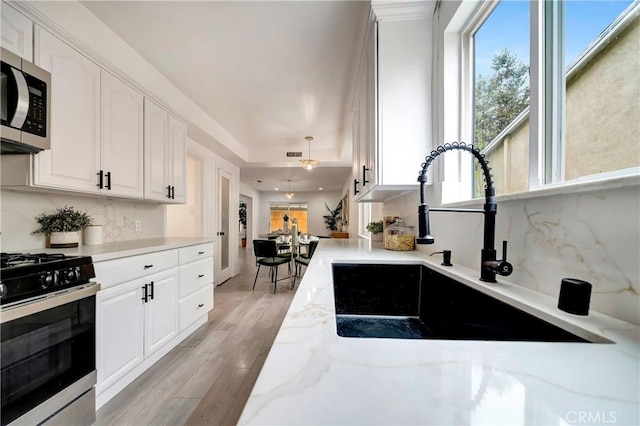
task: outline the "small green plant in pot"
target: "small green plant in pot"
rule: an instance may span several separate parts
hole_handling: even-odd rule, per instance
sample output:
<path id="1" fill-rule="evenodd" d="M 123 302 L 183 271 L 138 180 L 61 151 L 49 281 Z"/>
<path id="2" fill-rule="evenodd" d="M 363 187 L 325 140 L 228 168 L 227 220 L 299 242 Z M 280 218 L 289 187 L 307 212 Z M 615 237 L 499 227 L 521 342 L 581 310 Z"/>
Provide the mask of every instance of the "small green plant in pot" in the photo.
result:
<path id="1" fill-rule="evenodd" d="M 74 210 L 72 206 L 67 206 L 58 209 L 52 214 L 43 213 L 36 217 L 36 220 L 41 227 L 32 233 L 37 234 L 41 233 L 49 237 L 49 243 L 51 248 L 62 248 L 77 247 L 79 239 L 79 231 L 83 230 L 93 224 L 93 218 L 85 212 Z"/>
<path id="2" fill-rule="evenodd" d="M 366 226 L 366 230 L 370 232 L 371 234 L 371 240 L 374 241 L 382 241 L 383 231 L 383 221 L 381 220 L 379 221 L 375 221 L 371 222 Z"/>

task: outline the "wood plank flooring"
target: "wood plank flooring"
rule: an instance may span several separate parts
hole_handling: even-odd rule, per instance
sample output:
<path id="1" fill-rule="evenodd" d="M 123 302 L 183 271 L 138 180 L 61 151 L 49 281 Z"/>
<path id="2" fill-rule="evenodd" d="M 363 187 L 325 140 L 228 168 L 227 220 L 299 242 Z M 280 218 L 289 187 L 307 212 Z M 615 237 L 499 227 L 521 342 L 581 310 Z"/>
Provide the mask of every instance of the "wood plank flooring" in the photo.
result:
<path id="1" fill-rule="evenodd" d="M 269 281 L 267 268 L 261 268 L 255 291 L 251 290 L 256 270 L 252 249 L 240 249 L 240 274 L 215 289 L 215 306 L 206 323 L 97 411 L 96 425 L 235 425 L 247 400 L 294 295 L 288 280 L 279 281 L 277 294 L 272 294 L 273 286 Z M 280 277 L 286 273 L 285 268 L 281 266 Z"/>

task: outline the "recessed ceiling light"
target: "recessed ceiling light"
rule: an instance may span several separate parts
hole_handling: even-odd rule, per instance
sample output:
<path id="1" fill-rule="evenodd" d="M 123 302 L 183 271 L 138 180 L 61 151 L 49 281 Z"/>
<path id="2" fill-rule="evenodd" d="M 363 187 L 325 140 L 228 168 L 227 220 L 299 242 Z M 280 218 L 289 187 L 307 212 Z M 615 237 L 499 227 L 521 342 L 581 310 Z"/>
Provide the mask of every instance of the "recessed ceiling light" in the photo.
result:
<path id="1" fill-rule="evenodd" d="M 321 187 L 319 187 L 319 190 L 321 191 L 324 189 Z"/>
<path id="2" fill-rule="evenodd" d="M 274 190 L 277 191 L 280 189 L 277 187 L 275 187 Z"/>

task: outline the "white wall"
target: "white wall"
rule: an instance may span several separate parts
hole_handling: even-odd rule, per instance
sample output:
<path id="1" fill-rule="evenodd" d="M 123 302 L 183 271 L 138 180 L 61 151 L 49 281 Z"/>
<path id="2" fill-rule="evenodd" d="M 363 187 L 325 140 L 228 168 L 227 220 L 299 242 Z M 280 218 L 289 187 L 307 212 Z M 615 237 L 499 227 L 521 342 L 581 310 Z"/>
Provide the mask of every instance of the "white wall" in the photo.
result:
<path id="1" fill-rule="evenodd" d="M 94 224 L 104 225 L 104 241 L 108 242 L 160 237 L 164 235 L 165 221 L 165 208 L 162 204 L 68 195 L 39 193 L 23 193 L 6 190 L 1 190 L 0 194 L 2 215 L 0 220 L 1 230 L 1 251 L 13 251 L 22 252 L 26 250 L 46 248 L 46 238 L 40 234 L 34 235 L 30 234 L 39 227 L 34 217 L 44 212 L 50 213 L 66 205 L 72 206 L 76 209 L 87 212 L 94 218 Z M 136 233 L 134 227 L 135 220 L 141 220 L 143 231 Z"/>
<path id="2" fill-rule="evenodd" d="M 321 191 L 313 192 L 296 192 L 295 197 L 291 200 L 287 199 L 283 192 L 261 192 L 258 207 L 258 234 L 265 234 L 269 232 L 270 212 L 270 202 L 284 202 L 307 203 L 308 207 L 308 233 L 315 235 L 329 235 L 329 231 L 326 227 L 323 216 L 329 213 L 324 205 L 325 201 L 331 209 L 334 209 L 342 197 L 342 193 Z"/>

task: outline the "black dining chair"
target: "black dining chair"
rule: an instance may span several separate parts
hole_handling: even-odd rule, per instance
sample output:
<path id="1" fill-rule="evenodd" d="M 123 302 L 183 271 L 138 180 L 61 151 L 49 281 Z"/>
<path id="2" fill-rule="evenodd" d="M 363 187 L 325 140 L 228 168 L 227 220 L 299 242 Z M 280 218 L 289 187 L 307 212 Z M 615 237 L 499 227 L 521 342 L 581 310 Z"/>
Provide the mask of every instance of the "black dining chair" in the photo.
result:
<path id="1" fill-rule="evenodd" d="M 290 264 L 292 258 L 279 257 L 278 254 L 277 244 L 275 240 L 253 240 L 254 254 L 256 257 L 256 262 L 258 267 L 254 281 L 252 290 L 254 290 L 259 272 L 262 265 L 269 267 L 269 275 L 271 280 L 274 284 L 274 295 L 276 292 L 276 286 L 278 279 L 277 277 L 278 273 L 278 267 L 283 264 Z"/>
<path id="2" fill-rule="evenodd" d="M 295 259 L 295 265 L 294 286 L 295 284 L 295 279 L 300 277 L 300 273 L 302 269 L 302 266 L 307 267 L 317 247 L 319 241 L 315 240 L 309 242 L 308 252 L 301 255 Z"/>

